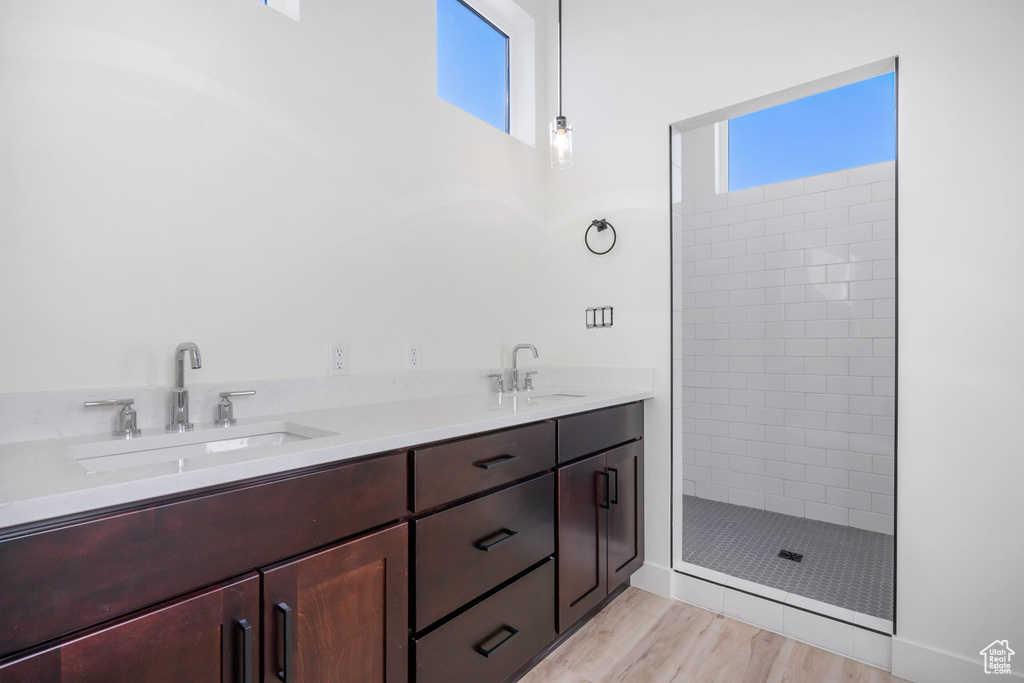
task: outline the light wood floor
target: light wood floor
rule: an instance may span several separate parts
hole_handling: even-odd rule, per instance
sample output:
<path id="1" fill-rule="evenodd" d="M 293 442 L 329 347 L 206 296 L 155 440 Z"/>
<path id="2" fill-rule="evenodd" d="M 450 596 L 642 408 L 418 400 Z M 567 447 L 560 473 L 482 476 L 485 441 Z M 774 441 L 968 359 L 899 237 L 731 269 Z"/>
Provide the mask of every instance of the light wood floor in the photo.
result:
<path id="1" fill-rule="evenodd" d="M 524 677 L 521 683 L 594 683 L 610 681 L 697 683 L 907 683 L 881 670 L 688 604 L 662 598 L 631 587 Z"/>

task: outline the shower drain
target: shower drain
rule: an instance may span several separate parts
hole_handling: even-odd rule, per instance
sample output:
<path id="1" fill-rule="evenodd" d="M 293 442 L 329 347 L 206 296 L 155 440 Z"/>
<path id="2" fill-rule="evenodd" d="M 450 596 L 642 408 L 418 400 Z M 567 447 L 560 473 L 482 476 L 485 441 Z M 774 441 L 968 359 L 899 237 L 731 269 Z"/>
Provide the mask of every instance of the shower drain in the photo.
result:
<path id="1" fill-rule="evenodd" d="M 803 558 L 803 554 L 798 553 L 782 549 L 778 552 L 778 557 L 796 562 L 801 562 Z"/>

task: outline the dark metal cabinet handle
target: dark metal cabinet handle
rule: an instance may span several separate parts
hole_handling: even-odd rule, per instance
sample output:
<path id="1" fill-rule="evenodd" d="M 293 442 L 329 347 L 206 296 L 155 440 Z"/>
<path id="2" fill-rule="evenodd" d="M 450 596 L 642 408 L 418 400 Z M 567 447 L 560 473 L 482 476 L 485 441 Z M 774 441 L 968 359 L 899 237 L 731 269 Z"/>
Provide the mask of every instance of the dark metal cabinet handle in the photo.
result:
<path id="1" fill-rule="evenodd" d="M 514 455 L 503 455 L 494 459 L 475 463 L 477 467 L 484 469 L 489 469 L 518 460 L 520 456 Z"/>
<path id="2" fill-rule="evenodd" d="M 484 551 L 488 551 L 497 546 L 498 546 L 514 537 L 519 532 L 505 528 L 504 528 L 496 532 L 475 543 L 474 546 L 480 550 Z M 498 535 L 504 535 L 500 538 L 490 543 L 485 543 L 485 541 Z"/>
<path id="3" fill-rule="evenodd" d="M 610 509 L 610 475 L 605 471 L 601 471 L 597 473 L 597 475 L 604 478 L 604 495 L 603 502 L 599 502 L 599 507 L 603 509 Z"/>
<path id="4" fill-rule="evenodd" d="M 619 473 L 618 469 L 614 468 L 608 468 L 608 471 L 615 474 L 614 492 L 613 496 L 610 501 L 610 504 L 619 504 Z"/>
<path id="5" fill-rule="evenodd" d="M 506 625 L 495 634 L 486 640 L 475 648 L 477 652 L 485 657 L 489 657 L 496 651 L 520 632 L 518 630 Z M 504 631 L 508 632 L 508 635 L 501 639 L 499 642 L 489 649 L 484 648 L 485 644 Z"/>
<path id="6" fill-rule="evenodd" d="M 280 681 L 286 682 L 291 679 L 290 672 L 290 666 L 292 655 L 292 630 L 291 617 L 292 609 L 285 603 L 282 602 L 275 605 L 275 609 L 280 613 L 282 618 L 281 623 L 282 632 L 281 636 L 282 648 L 282 669 L 277 672 L 277 676 Z"/>
<path id="7" fill-rule="evenodd" d="M 241 683 L 252 683 L 252 628 L 249 622 L 245 619 L 236 620 L 236 624 L 241 633 L 241 654 L 240 677 Z"/>

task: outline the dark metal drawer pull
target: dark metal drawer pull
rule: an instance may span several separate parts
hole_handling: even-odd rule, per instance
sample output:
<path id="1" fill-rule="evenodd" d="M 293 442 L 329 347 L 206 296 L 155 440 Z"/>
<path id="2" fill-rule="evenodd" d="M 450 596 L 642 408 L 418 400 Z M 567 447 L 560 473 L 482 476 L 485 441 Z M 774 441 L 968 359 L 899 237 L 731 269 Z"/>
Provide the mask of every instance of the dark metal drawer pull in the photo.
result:
<path id="1" fill-rule="evenodd" d="M 275 609 L 282 615 L 282 636 L 281 640 L 282 644 L 282 669 L 277 672 L 277 678 L 286 683 L 290 678 L 290 668 L 292 644 L 291 609 L 287 604 L 282 602 L 276 604 Z"/>
<path id="2" fill-rule="evenodd" d="M 610 509 L 610 475 L 605 471 L 600 471 L 596 473 L 599 477 L 603 477 L 604 483 L 604 492 L 603 499 L 600 498 L 600 493 L 598 494 L 599 498 L 599 507 L 603 509 Z"/>
<path id="3" fill-rule="evenodd" d="M 619 473 L 618 469 L 614 468 L 608 468 L 610 472 L 615 474 L 614 492 L 613 496 L 610 501 L 611 504 L 619 504 Z"/>
<path id="4" fill-rule="evenodd" d="M 245 619 L 241 619 L 236 621 L 237 626 L 241 632 L 241 651 L 240 678 L 241 683 L 252 683 L 252 628 L 249 622 Z"/>
<path id="5" fill-rule="evenodd" d="M 514 455 L 503 455 L 493 459 L 475 463 L 477 467 L 484 469 L 489 469 L 518 460 L 520 456 Z"/>
<path id="6" fill-rule="evenodd" d="M 518 634 L 518 630 L 506 625 L 495 634 L 486 640 L 475 648 L 477 652 L 485 657 L 489 657 L 502 646 L 511 640 L 514 636 Z M 503 632 L 506 631 L 509 633 L 490 649 L 487 649 L 483 646 L 489 641 Z"/>
<path id="7" fill-rule="evenodd" d="M 494 533 L 475 543 L 474 546 L 480 550 L 487 551 L 509 540 L 519 532 L 505 528 Z M 501 538 L 488 544 L 483 542 L 499 534 L 503 534 L 505 535 Z"/>

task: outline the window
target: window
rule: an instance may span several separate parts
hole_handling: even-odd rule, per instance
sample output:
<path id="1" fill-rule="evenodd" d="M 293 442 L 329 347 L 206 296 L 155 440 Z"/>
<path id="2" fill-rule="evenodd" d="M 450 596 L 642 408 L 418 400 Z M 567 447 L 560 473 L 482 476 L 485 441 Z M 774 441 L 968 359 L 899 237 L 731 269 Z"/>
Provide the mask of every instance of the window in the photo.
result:
<path id="1" fill-rule="evenodd" d="M 459 0 L 437 0 L 437 90 L 438 96 L 506 133 L 510 133 L 509 60 L 509 36 L 473 9 Z"/>
<path id="2" fill-rule="evenodd" d="M 889 73 L 728 120 L 727 133 L 728 187 L 730 191 L 790 180 L 894 159 L 896 151 L 895 73 Z"/>

